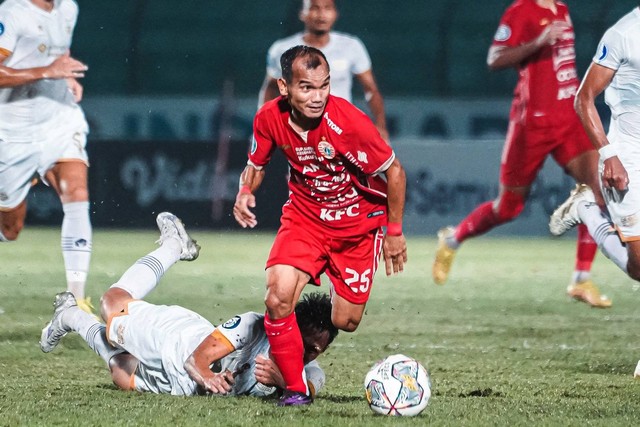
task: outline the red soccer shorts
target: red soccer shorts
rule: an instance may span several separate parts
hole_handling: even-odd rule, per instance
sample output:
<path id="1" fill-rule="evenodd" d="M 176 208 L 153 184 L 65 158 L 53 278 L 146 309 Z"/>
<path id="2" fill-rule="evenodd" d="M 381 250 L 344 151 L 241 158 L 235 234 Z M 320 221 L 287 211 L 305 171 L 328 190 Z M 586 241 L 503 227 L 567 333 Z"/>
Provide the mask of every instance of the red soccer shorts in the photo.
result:
<path id="1" fill-rule="evenodd" d="M 346 300 L 353 304 L 365 304 L 368 300 L 374 276 L 377 270 L 383 241 L 383 233 L 381 229 L 375 229 L 363 235 L 354 237 L 330 237 L 296 218 L 286 215 L 282 219 L 282 224 L 277 234 L 266 265 L 267 268 L 276 264 L 290 265 L 312 276 L 309 283 L 320 286 L 320 274 L 326 273 L 333 286 L 333 291 Z"/>
<path id="2" fill-rule="evenodd" d="M 576 114 L 569 114 L 565 120 L 549 123 L 549 117 L 527 117 L 526 122 L 511 120 L 509 126 L 505 144 L 502 155 L 500 179 L 501 184 L 514 187 L 529 186 L 534 182 L 548 155 L 551 154 L 557 163 L 564 168 L 570 161 L 583 153 L 594 149 L 589 140 Z"/>

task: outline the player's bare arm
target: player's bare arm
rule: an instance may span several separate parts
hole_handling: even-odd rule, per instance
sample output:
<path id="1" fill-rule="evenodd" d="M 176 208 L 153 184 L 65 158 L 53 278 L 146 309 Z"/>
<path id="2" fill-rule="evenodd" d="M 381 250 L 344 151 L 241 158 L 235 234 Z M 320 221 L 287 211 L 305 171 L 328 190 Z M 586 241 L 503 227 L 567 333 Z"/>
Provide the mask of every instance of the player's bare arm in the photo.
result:
<path id="1" fill-rule="evenodd" d="M 404 169 L 396 157 L 391 165 L 385 172 L 387 180 L 388 227 L 383 246 L 383 253 L 386 271 L 387 276 L 396 273 L 402 272 L 407 261 L 407 253 L 406 240 L 401 230 L 401 226 L 404 212 L 406 185 L 406 175 Z M 392 224 L 400 230 L 392 230 Z"/>
<path id="2" fill-rule="evenodd" d="M 30 83 L 43 79 L 52 79 L 83 78 L 88 68 L 85 64 L 73 58 L 67 54 L 59 57 L 46 67 L 39 67 L 23 69 L 17 69 L 0 65 L 0 87 L 13 87 Z M 8 56 L 0 54 L 0 63 L 4 63 Z"/>
<path id="3" fill-rule="evenodd" d="M 595 99 L 603 92 L 613 79 L 616 71 L 592 62 L 578 90 L 574 103 L 575 109 L 586 132 L 595 148 L 600 151 L 602 156 L 603 151 L 614 149 L 609 144 L 601 119 L 595 106 Z M 619 191 L 623 191 L 628 187 L 629 179 L 626 170 L 615 153 L 611 152 L 606 157 L 601 177 L 604 188 L 613 188 Z"/>
<path id="4" fill-rule="evenodd" d="M 255 373 L 256 380 L 261 383 L 268 386 L 275 386 L 282 389 L 286 388 L 286 384 L 279 369 L 274 361 L 261 355 L 258 355 L 255 360 L 256 364 Z"/>
<path id="5" fill-rule="evenodd" d="M 388 142 L 389 140 L 389 136 L 386 124 L 386 119 L 383 99 L 381 93 L 380 93 L 372 71 L 371 69 L 356 75 L 356 76 L 362 87 L 374 120 L 375 125 L 383 139 Z"/>
<path id="6" fill-rule="evenodd" d="M 258 170 L 253 165 L 247 165 L 241 175 L 239 184 L 240 186 L 233 209 L 234 219 L 244 228 L 254 228 L 257 224 L 257 220 L 255 215 L 251 210 L 256 204 L 254 192 L 260 187 L 265 173 L 263 169 Z"/>
<path id="7" fill-rule="evenodd" d="M 493 70 L 516 67 L 529 57 L 545 46 L 554 44 L 569 26 L 568 22 L 562 21 L 554 21 L 547 26 L 537 38 L 529 42 L 515 47 L 499 45 L 492 45 L 488 51 L 487 62 L 488 67 Z"/>
<path id="8" fill-rule="evenodd" d="M 206 338 L 194 351 L 185 362 L 184 366 L 186 371 L 193 380 L 206 391 L 215 394 L 226 394 L 231 390 L 234 380 L 232 373 L 228 370 L 220 373 L 213 373 L 210 368 L 211 364 L 231 353 L 234 350 L 228 342 L 218 338 L 215 333 Z"/>

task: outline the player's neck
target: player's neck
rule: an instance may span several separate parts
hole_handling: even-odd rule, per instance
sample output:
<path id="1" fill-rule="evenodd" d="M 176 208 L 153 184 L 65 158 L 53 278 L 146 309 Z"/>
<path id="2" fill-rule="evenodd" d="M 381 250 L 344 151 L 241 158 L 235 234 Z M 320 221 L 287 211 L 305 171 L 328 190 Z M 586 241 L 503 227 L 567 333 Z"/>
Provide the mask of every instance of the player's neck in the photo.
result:
<path id="1" fill-rule="evenodd" d="M 309 46 L 317 48 L 321 48 L 325 46 L 329 43 L 330 37 L 330 32 L 316 33 L 306 30 L 303 35 L 303 41 Z"/>
<path id="2" fill-rule="evenodd" d="M 31 0 L 32 3 L 36 6 L 48 12 L 52 11 L 54 7 L 55 0 Z"/>
<path id="3" fill-rule="evenodd" d="M 306 117 L 299 112 L 292 108 L 289 119 L 289 123 L 296 132 L 305 132 L 317 127 L 319 122 L 321 118 L 309 119 L 311 118 Z"/>
<path id="4" fill-rule="evenodd" d="M 552 10 L 555 14 L 557 12 L 556 1 L 557 0 L 536 0 L 536 2 L 540 7 Z"/>

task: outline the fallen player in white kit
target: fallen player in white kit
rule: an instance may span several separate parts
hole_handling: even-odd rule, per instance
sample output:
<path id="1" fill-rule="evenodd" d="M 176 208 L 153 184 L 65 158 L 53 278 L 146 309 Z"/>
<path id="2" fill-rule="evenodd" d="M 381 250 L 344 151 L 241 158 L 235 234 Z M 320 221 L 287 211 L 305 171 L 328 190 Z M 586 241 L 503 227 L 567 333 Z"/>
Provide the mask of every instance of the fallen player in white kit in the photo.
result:
<path id="1" fill-rule="evenodd" d="M 79 309 L 72 294 L 68 292 L 58 294 L 55 299 L 53 318 L 42 331 L 40 346 L 44 352 L 51 352 L 68 332 L 77 332 L 98 355 L 108 364 L 113 381 L 120 389 L 179 395 L 210 394 L 268 396 L 283 388 L 285 384 L 276 365 L 269 357 L 270 347 L 264 331 L 263 314 L 250 312 L 239 315 L 216 327 L 196 313 L 179 306 L 154 305 L 141 300 L 158 284 L 167 269 L 180 260 L 192 261 L 198 257 L 200 248 L 187 233 L 181 221 L 173 214 L 165 212 L 158 215 L 157 223 L 161 233 L 159 241 L 160 247 L 137 261 L 102 297 L 101 313 L 106 325 L 98 321 L 91 315 Z M 304 345 L 305 372 L 310 389 L 317 393 L 324 384 L 324 373 L 315 360 L 325 350 L 339 332 L 331 323 L 331 301 L 327 294 L 311 293 L 304 296 L 295 309 Z"/>

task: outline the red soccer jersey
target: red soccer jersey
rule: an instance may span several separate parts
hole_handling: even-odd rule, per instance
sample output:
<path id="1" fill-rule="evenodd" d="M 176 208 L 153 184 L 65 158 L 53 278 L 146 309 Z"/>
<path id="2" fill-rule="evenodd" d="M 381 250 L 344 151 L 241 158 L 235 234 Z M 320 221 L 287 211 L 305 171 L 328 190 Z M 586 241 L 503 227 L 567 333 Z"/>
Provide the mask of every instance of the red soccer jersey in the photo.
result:
<path id="1" fill-rule="evenodd" d="M 254 120 L 254 135 L 248 163 L 258 167 L 266 165 L 276 147 L 280 147 L 288 159 L 291 175 L 289 181 L 290 198 L 283 209 L 284 214 L 289 209 L 312 226 L 336 236 L 353 236 L 361 234 L 386 224 L 386 183 L 379 174 L 387 170 L 395 158 L 393 150 L 380 136 L 372 122 L 364 113 L 342 98 L 330 96 L 318 127 L 301 134 L 294 130 L 289 122 L 290 110 L 287 100 L 281 97 L 266 103 L 258 112 Z"/>
<path id="2" fill-rule="evenodd" d="M 567 114 L 574 114 L 573 101 L 579 85 L 575 62 L 574 31 L 567 6 L 560 1 L 556 1 L 557 12 L 538 6 L 535 0 L 517 0 L 505 11 L 493 40 L 493 46 L 504 46 L 515 47 L 532 41 L 539 36 L 547 25 L 554 21 L 565 21 L 569 26 L 555 44 L 543 47 L 518 66 L 519 80 L 514 92 L 512 119 L 517 119 L 520 114 L 540 116 L 549 115 L 550 119 L 562 117 Z"/>

